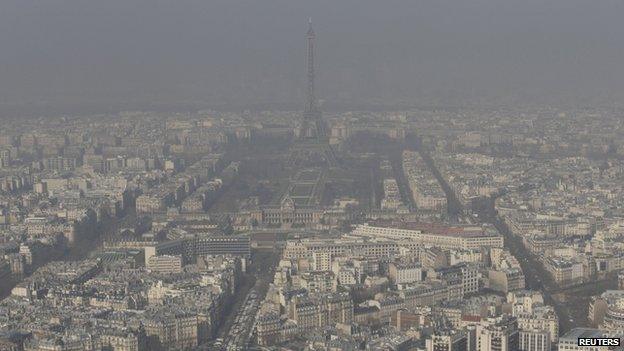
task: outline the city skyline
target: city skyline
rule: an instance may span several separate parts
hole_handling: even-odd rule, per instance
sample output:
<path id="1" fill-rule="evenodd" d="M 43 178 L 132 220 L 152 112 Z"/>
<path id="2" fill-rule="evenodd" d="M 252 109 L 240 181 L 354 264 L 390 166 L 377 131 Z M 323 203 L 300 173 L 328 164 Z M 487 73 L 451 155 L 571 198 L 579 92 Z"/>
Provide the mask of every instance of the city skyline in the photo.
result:
<path id="1" fill-rule="evenodd" d="M 322 71 L 324 105 L 334 110 L 364 107 L 390 108 L 394 106 L 454 106 L 534 104 L 545 105 L 619 104 L 624 90 L 619 60 L 623 48 L 617 39 L 624 31 L 617 18 L 622 3 L 607 0 L 598 6 L 579 0 L 546 3 L 535 1 L 505 4 L 492 0 L 469 4 L 450 0 L 414 4 L 400 0 L 387 7 L 377 2 L 348 0 L 340 3 L 270 0 L 265 6 L 251 1 L 236 4 L 220 1 L 208 3 L 190 2 L 152 7 L 145 0 L 111 1 L 96 5 L 82 2 L 54 0 L 34 6 L 21 1 L 9 0 L 4 5 L 0 20 L 8 28 L 0 36 L 0 43 L 6 53 L 0 59 L 0 101 L 9 117 L 12 108 L 34 106 L 97 108 L 97 112 L 128 109 L 144 110 L 156 107 L 192 106 L 239 109 L 243 107 L 266 106 L 296 109 L 305 95 L 305 76 L 300 75 L 303 56 L 300 40 L 301 23 L 311 15 L 323 29 L 323 59 L 318 62 Z"/>
<path id="2" fill-rule="evenodd" d="M 614 0 L 589 5 L 578 0 L 529 1 L 493 4 L 493 0 L 420 2 L 355 0 L 306 2 L 279 0 L 150 2 L 140 0 L 19 2 L 8 0 L 0 5 L 0 196 L 0 351 L 579 351 L 624 350 L 624 111 L 617 99 L 624 76 L 618 65 L 624 47 L 616 39 L 624 29 L 616 11 L 624 6 Z"/>

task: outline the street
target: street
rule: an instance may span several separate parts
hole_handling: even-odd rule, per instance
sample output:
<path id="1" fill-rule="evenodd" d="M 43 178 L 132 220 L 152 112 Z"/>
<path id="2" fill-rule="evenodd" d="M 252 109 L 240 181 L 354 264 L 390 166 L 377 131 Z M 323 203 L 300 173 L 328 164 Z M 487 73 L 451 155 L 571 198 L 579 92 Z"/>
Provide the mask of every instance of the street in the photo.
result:
<path id="1" fill-rule="evenodd" d="M 257 250 L 252 253 L 252 262 L 248 269 L 247 277 L 246 278 L 249 282 L 253 281 L 253 285 L 244 283 L 236 294 L 231 311 L 218 331 L 217 338 L 210 346 L 209 350 L 246 350 L 251 340 L 257 315 L 260 305 L 266 294 L 280 256 L 279 252 L 272 250 Z"/>
<path id="2" fill-rule="evenodd" d="M 617 279 L 603 279 L 589 282 L 569 287 L 562 288 L 555 284 L 537 257 L 524 247 L 521 238 L 514 236 L 501 218 L 497 216 L 490 220 L 505 238 L 505 246 L 519 261 L 524 273 L 527 289 L 541 291 L 544 297 L 545 303 L 554 306 L 559 318 L 560 335 L 575 327 L 583 327 L 590 326 L 587 317 L 590 298 L 603 292 L 608 289 L 617 289 Z M 482 219 L 488 217 L 483 213 Z"/>
<path id="3" fill-rule="evenodd" d="M 541 291 L 545 303 L 554 307 L 559 319 L 559 333 L 563 334 L 575 327 L 589 326 L 587 317 L 589 304 L 591 296 L 598 295 L 608 289 L 616 289 L 617 279 L 604 279 L 566 288 L 561 288 L 556 285 L 537 257 L 524 247 L 522 239 L 513 235 L 507 226 L 496 212 L 493 198 L 485 198 L 474 206 L 473 210 L 477 215 L 476 220 L 493 224 L 505 239 L 505 246 L 513 256 L 517 258 L 525 275 L 526 289 Z M 449 207 L 449 213 L 459 213 L 458 209 L 462 208 L 457 199 L 431 159 L 426 153 L 421 152 L 446 193 Z"/>

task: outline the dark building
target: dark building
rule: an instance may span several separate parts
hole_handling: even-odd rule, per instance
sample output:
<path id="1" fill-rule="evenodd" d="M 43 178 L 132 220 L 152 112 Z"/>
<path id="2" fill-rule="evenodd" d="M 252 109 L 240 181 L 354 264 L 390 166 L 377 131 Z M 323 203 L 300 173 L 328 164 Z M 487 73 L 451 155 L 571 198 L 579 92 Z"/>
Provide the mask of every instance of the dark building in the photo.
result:
<path id="1" fill-rule="evenodd" d="M 198 235 L 191 239 L 187 240 L 186 247 L 186 252 L 189 257 L 194 257 L 212 255 L 227 255 L 240 256 L 248 259 L 251 255 L 251 242 L 249 236 L 200 236 Z"/>
<path id="2" fill-rule="evenodd" d="M 501 316 L 502 317 L 488 319 L 487 322 L 477 326 L 477 342 L 480 350 L 493 351 L 512 351 L 519 350 L 519 332 L 517 318 L 506 315 Z"/>

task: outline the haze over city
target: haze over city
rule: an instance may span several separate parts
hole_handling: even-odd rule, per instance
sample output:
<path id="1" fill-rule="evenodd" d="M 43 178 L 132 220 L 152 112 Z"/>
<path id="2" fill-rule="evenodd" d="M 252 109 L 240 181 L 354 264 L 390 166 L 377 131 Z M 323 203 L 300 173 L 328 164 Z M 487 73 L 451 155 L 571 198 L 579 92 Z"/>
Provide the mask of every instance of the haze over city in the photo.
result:
<path id="1" fill-rule="evenodd" d="M 236 108 L 264 104 L 296 108 L 304 93 L 301 74 L 303 54 L 297 33 L 309 16 L 313 18 L 325 39 L 319 43 L 324 55 L 320 59 L 323 98 L 330 107 L 347 109 L 357 106 L 428 105 L 535 103 L 583 104 L 590 103 L 619 103 L 624 95 L 624 71 L 620 66 L 624 52 L 624 25 L 620 19 L 624 4 L 618 0 L 593 1 L 571 0 L 505 2 L 489 0 L 469 1 L 293 1 L 279 0 L 257 1 L 104 1 L 92 2 L 65 0 L 37 1 L 6 0 L 2 2 L 0 41 L 3 53 L 0 57 L 0 101 L 9 107 L 24 102 L 68 106 L 95 105 L 123 109 L 125 104 L 142 107 L 156 104 L 197 103 L 215 107 L 228 106 Z"/>
<path id="2" fill-rule="evenodd" d="M 373 1 L 138 1 L 0 1 L 0 346 L 0 351 L 155 351 L 194 350 L 331 351 L 590 351 L 624 350 L 624 114 L 621 103 L 624 92 L 622 2 L 614 1 Z"/>

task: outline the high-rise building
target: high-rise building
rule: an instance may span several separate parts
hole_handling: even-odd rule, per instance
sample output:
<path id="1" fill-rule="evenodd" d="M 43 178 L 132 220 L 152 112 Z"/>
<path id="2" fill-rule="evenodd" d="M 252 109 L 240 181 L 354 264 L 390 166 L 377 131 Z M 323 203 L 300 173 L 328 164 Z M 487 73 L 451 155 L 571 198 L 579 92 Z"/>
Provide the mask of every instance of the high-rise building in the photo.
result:
<path id="1" fill-rule="evenodd" d="M 148 339 L 148 349 L 152 350 L 157 349 L 191 349 L 197 346 L 198 342 L 197 334 L 198 326 L 198 319 L 197 315 L 181 312 L 169 312 L 171 311 L 162 312 L 161 311 L 148 313 L 142 316 L 144 318 L 143 323 Z"/>
<path id="2" fill-rule="evenodd" d="M 433 334 L 430 338 L 426 340 L 426 351 L 468 351 L 467 340 L 467 336 L 462 332 L 458 332 L 450 331 L 448 332 L 444 332 Z"/>
<path id="3" fill-rule="evenodd" d="M 545 330 L 521 330 L 519 333 L 519 350 L 526 351 L 547 351 L 551 350 L 551 341 L 550 332 Z"/>
<path id="4" fill-rule="evenodd" d="M 488 319 L 477 326 L 476 335 L 477 333 L 477 351 L 512 351 L 519 350 L 519 332 L 516 318 L 506 315 L 501 316 L 501 317 Z"/>
<path id="5" fill-rule="evenodd" d="M 353 302 L 348 293 L 328 293 L 326 294 L 319 294 L 303 296 L 297 296 L 292 299 L 288 307 L 288 312 L 289 318 L 295 321 L 301 331 L 311 328 L 320 328 L 330 326 L 336 323 L 351 323 L 353 318 Z"/>

